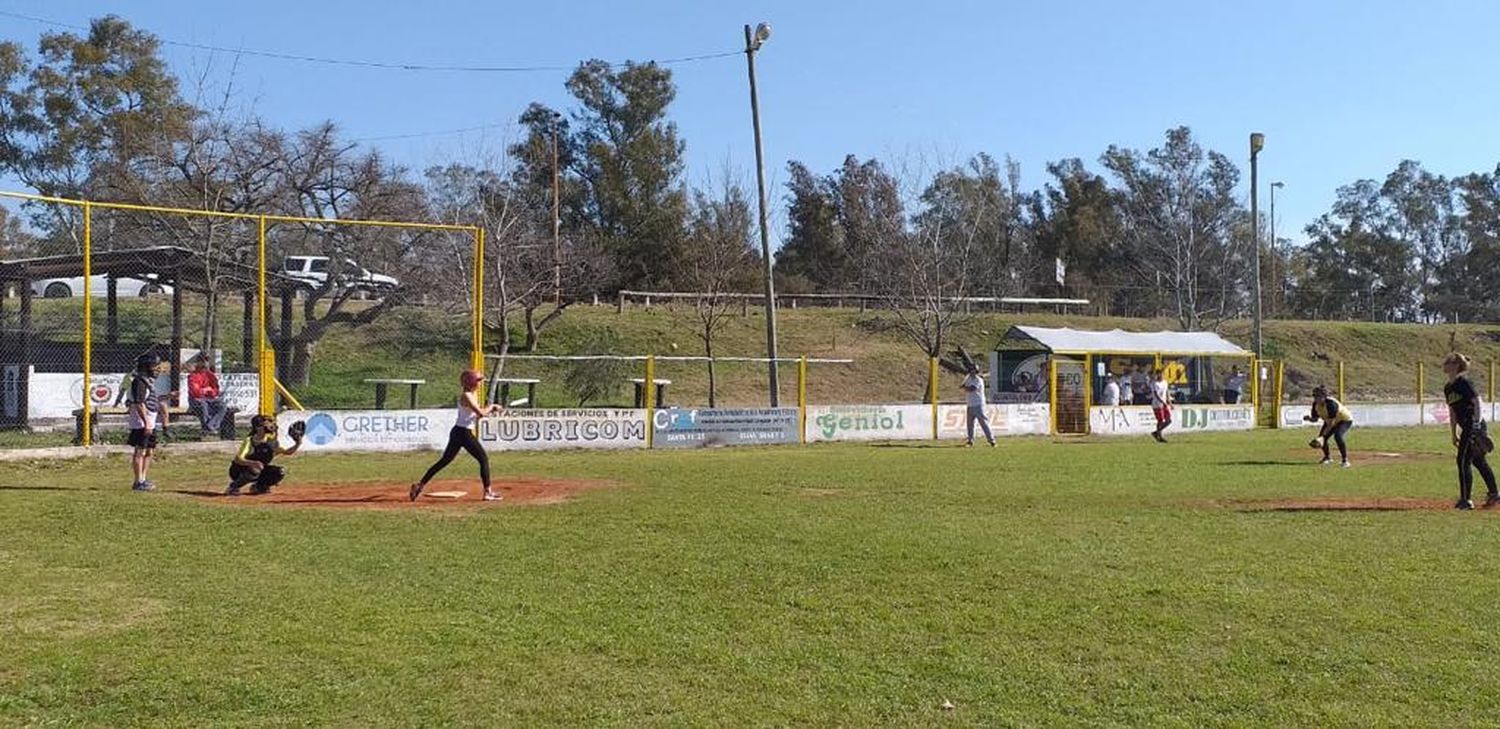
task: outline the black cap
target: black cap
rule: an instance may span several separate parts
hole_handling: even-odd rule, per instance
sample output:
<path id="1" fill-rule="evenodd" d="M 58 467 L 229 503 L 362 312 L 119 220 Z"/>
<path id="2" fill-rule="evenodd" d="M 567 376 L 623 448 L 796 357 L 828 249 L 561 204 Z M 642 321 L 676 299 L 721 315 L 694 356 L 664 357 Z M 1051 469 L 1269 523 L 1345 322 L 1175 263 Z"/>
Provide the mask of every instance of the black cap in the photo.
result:
<path id="1" fill-rule="evenodd" d="M 136 361 L 136 366 L 138 370 L 153 369 L 161 364 L 161 358 L 157 355 L 153 353 L 147 353 L 138 357 Z"/>

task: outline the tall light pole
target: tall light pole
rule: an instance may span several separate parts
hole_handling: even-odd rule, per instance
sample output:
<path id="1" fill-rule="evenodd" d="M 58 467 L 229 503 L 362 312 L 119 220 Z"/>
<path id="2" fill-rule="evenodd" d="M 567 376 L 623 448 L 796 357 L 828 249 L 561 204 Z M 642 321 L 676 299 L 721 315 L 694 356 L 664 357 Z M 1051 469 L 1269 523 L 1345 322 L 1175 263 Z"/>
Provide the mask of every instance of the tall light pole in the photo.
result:
<path id="1" fill-rule="evenodd" d="M 1278 316 L 1281 300 L 1282 288 L 1278 272 L 1279 259 L 1278 252 L 1279 239 L 1278 241 L 1275 208 L 1277 191 L 1285 186 L 1283 182 L 1277 181 L 1270 184 L 1270 232 L 1271 276 L 1273 284 L 1272 301 L 1272 316 Z"/>
<path id="2" fill-rule="evenodd" d="M 767 333 L 767 354 L 769 370 L 770 407 L 779 407 L 779 385 L 775 295 L 767 219 L 767 202 L 761 128 L 758 104 L 757 81 L 755 67 L 755 54 L 770 36 L 770 26 L 766 23 L 761 23 L 753 28 L 748 24 L 744 26 L 750 97 L 755 146 L 759 210 L 759 229 L 764 269 L 765 306 Z"/>
<path id="3" fill-rule="evenodd" d="M 1264 145 L 1264 134 L 1253 132 L 1250 136 L 1250 207 L 1252 227 L 1252 247 L 1254 259 L 1253 271 L 1254 277 L 1253 289 L 1254 295 L 1253 349 L 1257 359 L 1263 355 L 1262 320 L 1261 254 L 1259 238 L 1258 201 L 1258 156 Z"/>
<path id="4" fill-rule="evenodd" d="M 553 111 L 551 122 L 552 206 L 552 229 L 554 248 L 554 290 L 555 296 L 554 305 L 562 307 L 562 263 L 560 239 L 560 180 L 559 157 L 559 126 L 561 114 Z"/>

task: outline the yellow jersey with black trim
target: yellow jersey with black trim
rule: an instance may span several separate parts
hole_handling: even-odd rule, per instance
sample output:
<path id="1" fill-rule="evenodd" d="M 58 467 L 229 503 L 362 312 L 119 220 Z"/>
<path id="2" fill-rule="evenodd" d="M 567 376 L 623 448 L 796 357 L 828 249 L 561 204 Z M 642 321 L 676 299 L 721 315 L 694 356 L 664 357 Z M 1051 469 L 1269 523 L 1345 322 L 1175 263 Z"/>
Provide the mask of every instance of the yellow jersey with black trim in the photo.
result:
<path id="1" fill-rule="evenodd" d="M 1324 399 L 1320 402 L 1315 402 L 1312 407 L 1312 414 L 1314 418 L 1320 419 L 1329 424 L 1334 425 L 1353 422 L 1352 414 L 1335 399 L 1330 397 Z"/>

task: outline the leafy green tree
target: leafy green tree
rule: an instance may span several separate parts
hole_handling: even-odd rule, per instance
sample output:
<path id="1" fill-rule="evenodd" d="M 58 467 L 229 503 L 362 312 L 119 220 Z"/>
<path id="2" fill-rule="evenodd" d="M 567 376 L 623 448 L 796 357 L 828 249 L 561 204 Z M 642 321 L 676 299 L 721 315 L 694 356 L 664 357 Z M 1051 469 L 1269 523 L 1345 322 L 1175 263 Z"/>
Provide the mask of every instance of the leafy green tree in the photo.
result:
<path id="1" fill-rule="evenodd" d="M 681 182 L 684 144 L 666 113 L 676 94 L 670 71 L 653 63 L 628 63 L 618 69 L 603 61 L 595 60 L 582 63 L 565 84 L 582 107 L 573 113 L 570 147 L 571 168 L 583 187 L 581 218 L 615 262 L 624 287 L 670 287 L 676 260 L 680 255 L 688 209 L 687 195 Z"/>
<path id="2" fill-rule="evenodd" d="M 1120 185 L 1114 198 L 1123 224 L 1122 237 L 1128 248 L 1127 265 L 1143 288 L 1152 286 L 1168 295 L 1169 305 L 1182 329 L 1192 330 L 1214 325 L 1244 310 L 1243 282 L 1248 268 L 1243 241 L 1237 238 L 1236 229 L 1246 221 L 1236 191 L 1240 172 L 1223 154 L 1202 149 L 1186 126 L 1168 130 L 1164 144 L 1145 153 L 1111 146 L 1100 160 Z"/>
<path id="3" fill-rule="evenodd" d="M 0 43 L 0 167 L 43 195 L 76 198 L 93 197 L 93 184 L 102 168 L 125 166 L 147 154 L 155 140 L 184 135 L 198 112 L 180 98 L 177 81 L 158 54 L 159 40 L 113 15 L 91 21 L 87 34 L 47 33 L 41 36 L 35 63 L 17 42 Z M 76 219 L 56 206 L 40 206 L 37 224 L 50 233 L 79 240 Z"/>

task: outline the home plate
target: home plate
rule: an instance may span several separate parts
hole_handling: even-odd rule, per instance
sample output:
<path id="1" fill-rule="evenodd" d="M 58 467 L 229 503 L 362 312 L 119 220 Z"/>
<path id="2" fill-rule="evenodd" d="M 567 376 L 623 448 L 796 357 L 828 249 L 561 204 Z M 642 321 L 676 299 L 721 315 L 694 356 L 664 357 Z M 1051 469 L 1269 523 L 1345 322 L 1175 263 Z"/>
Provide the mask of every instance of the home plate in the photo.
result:
<path id="1" fill-rule="evenodd" d="M 447 499 L 460 499 L 466 496 L 468 492 L 464 491 L 455 490 L 451 491 L 437 491 L 427 492 L 425 495 L 430 498 Z"/>

